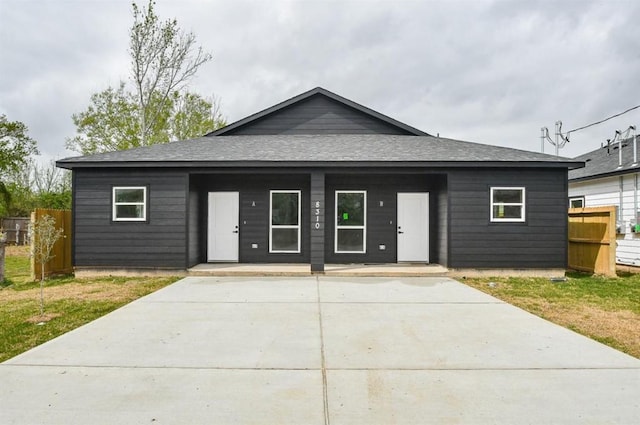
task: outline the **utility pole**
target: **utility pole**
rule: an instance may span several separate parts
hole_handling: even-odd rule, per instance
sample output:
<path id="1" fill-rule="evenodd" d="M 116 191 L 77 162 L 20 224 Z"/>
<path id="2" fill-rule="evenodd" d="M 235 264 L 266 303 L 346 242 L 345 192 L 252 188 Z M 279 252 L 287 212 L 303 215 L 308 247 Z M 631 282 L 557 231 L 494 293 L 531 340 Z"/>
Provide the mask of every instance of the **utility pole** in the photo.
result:
<path id="1" fill-rule="evenodd" d="M 541 127 L 541 151 L 544 152 L 544 144 L 545 140 L 555 147 L 555 155 L 559 157 L 559 150 L 565 146 L 569 141 L 568 134 L 563 136 L 562 131 L 562 121 L 556 121 L 555 126 L 555 140 L 552 140 L 549 134 L 549 131 L 547 127 Z"/>

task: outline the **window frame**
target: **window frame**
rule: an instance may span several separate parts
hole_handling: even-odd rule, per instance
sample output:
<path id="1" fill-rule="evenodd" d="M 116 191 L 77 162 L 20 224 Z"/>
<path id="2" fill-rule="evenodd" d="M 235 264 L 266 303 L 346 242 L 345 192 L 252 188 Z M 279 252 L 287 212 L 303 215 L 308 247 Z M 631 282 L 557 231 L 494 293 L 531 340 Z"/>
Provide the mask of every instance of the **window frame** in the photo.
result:
<path id="1" fill-rule="evenodd" d="M 367 248 L 367 194 L 367 190 L 336 190 L 334 197 L 334 254 L 366 254 Z M 344 193 L 348 194 L 353 193 L 359 193 L 363 194 L 363 225 L 338 225 L 338 200 L 339 194 L 344 194 Z M 340 251 L 338 248 L 338 230 L 342 229 L 362 230 L 363 234 L 363 247 L 362 251 Z"/>
<path id="2" fill-rule="evenodd" d="M 490 221 L 497 223 L 519 223 L 526 222 L 526 188 L 521 186 L 492 186 L 490 189 Z M 498 190 L 518 190 L 521 192 L 522 196 L 521 202 L 516 203 L 494 202 L 494 192 Z M 507 206 L 521 206 L 521 217 L 517 218 L 502 218 L 494 216 L 494 206 L 498 205 Z"/>
<path id="3" fill-rule="evenodd" d="M 147 186 L 112 186 L 112 221 L 117 222 L 147 222 L 148 189 Z M 116 194 L 117 190 L 143 190 L 143 202 L 116 202 Z M 117 207 L 123 205 L 142 205 L 142 217 L 117 217 Z"/>
<path id="4" fill-rule="evenodd" d="M 585 208 L 585 197 L 583 196 L 579 196 L 575 197 L 569 197 L 569 208 Z M 578 207 L 574 207 L 570 204 L 574 201 L 581 201 L 582 205 L 583 206 Z"/>
<path id="5" fill-rule="evenodd" d="M 301 190 L 270 190 L 269 195 L 269 253 L 288 254 L 297 254 L 301 253 L 301 211 L 302 197 Z M 298 216 L 297 225 L 273 225 L 273 193 L 289 193 L 298 195 L 298 201 L 297 210 Z M 287 250 L 274 250 L 272 245 L 273 243 L 273 228 L 288 229 L 293 229 L 297 228 L 297 251 Z"/>

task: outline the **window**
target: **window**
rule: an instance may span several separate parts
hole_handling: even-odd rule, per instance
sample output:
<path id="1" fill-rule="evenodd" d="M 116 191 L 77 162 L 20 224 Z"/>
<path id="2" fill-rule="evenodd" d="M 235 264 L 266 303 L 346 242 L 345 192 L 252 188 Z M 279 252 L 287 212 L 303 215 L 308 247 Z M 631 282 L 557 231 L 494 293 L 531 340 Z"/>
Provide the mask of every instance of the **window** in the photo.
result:
<path id="1" fill-rule="evenodd" d="M 113 221 L 146 221 L 146 194 L 147 188 L 142 186 L 143 187 L 113 187 L 113 210 L 112 215 Z"/>
<path id="2" fill-rule="evenodd" d="M 274 253 L 300 253 L 300 225 L 301 205 L 300 203 L 301 191 L 288 191 L 274 190 L 270 192 L 270 231 L 269 252 Z"/>
<path id="3" fill-rule="evenodd" d="M 366 191 L 336 191 L 335 206 L 336 217 L 335 218 L 335 253 L 366 253 Z"/>
<path id="4" fill-rule="evenodd" d="M 584 204 L 585 200 L 584 197 L 575 197 L 569 199 L 569 207 L 572 208 L 584 208 Z"/>
<path id="5" fill-rule="evenodd" d="M 491 222 L 525 222 L 525 188 L 521 187 L 491 187 Z"/>

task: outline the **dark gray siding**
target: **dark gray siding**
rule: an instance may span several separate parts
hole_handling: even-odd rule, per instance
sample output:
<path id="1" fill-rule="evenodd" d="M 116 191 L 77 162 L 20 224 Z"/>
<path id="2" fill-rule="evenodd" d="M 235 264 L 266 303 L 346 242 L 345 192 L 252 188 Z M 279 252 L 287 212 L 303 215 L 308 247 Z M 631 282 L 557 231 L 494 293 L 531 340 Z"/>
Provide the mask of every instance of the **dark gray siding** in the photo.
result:
<path id="1" fill-rule="evenodd" d="M 560 169 L 479 169 L 452 171 L 449 176 L 448 185 L 450 231 L 448 264 L 453 268 L 565 268 L 567 255 L 567 171 Z M 526 223 L 490 223 L 490 186 L 522 186 L 526 188 Z"/>
<path id="2" fill-rule="evenodd" d="M 223 191 L 239 191 L 240 204 L 239 213 L 240 232 L 239 263 L 306 263 L 310 262 L 309 241 L 310 236 L 309 225 L 310 206 L 309 193 L 309 175 L 284 174 L 276 175 L 230 175 L 211 174 L 194 176 L 191 181 L 198 185 L 200 192 L 200 262 L 206 262 L 208 200 L 208 192 Z M 301 253 L 269 253 L 269 220 L 270 190 L 302 190 L 301 218 L 302 222 L 301 233 Z M 257 244 L 257 248 L 253 248 L 253 244 Z"/>
<path id="3" fill-rule="evenodd" d="M 327 175 L 325 202 L 326 206 L 325 257 L 327 263 L 393 263 L 397 261 L 396 251 L 397 247 L 397 192 L 430 192 L 430 258 L 438 258 L 437 232 L 434 228 L 440 220 L 438 213 L 439 209 L 435 202 L 438 198 L 438 190 L 443 187 L 444 175 L 415 174 L 411 175 Z M 367 190 L 367 246 L 365 254 L 335 254 L 335 190 Z M 379 245 L 385 245 L 385 250 L 380 250 Z"/>
<path id="4" fill-rule="evenodd" d="M 76 169 L 74 173 L 74 266 L 79 267 L 130 267 L 185 268 L 187 247 L 186 246 L 187 176 L 185 172 L 166 170 L 150 170 L 140 171 L 116 169 Z M 148 186 L 147 222 L 112 222 L 112 186 Z"/>
<path id="5" fill-rule="evenodd" d="M 285 134 L 379 134 L 409 135 L 410 133 L 338 102 L 321 95 L 316 95 L 288 107 L 226 133 L 224 135 L 262 135 Z"/>
<path id="6" fill-rule="evenodd" d="M 196 182 L 192 181 L 189 187 L 189 195 L 188 200 L 189 204 L 188 213 L 188 266 L 191 267 L 201 262 L 201 239 L 200 234 L 202 230 L 199 216 L 200 212 L 200 201 L 201 203 L 199 188 Z"/>
<path id="7" fill-rule="evenodd" d="M 430 258 L 432 263 L 437 263 L 446 267 L 448 263 L 448 206 L 447 179 L 443 178 L 438 180 L 437 189 L 431 196 L 430 203 L 430 207 L 431 215 L 430 219 L 432 223 L 436 223 L 436 225 L 431 225 L 431 233 L 432 237 L 431 242 Z"/>
<path id="8" fill-rule="evenodd" d="M 310 203 L 311 201 L 310 220 L 311 233 L 310 240 L 310 258 L 312 271 L 324 271 L 325 258 L 324 253 L 324 246 L 326 222 L 325 187 L 325 177 L 324 172 L 316 172 L 311 173 L 310 192 Z"/>

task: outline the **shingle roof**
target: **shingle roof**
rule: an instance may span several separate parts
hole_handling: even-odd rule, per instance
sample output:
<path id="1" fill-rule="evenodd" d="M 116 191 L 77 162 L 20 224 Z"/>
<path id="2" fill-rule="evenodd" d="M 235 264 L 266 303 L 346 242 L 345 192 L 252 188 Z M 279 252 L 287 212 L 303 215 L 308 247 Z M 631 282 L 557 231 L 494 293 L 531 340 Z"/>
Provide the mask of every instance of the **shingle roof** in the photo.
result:
<path id="1" fill-rule="evenodd" d="M 254 136 L 212 136 L 120 151 L 68 158 L 58 161 L 58 165 L 65 168 L 96 166 L 121 166 L 134 165 L 157 166 L 242 166 L 313 165 L 377 164 L 420 163 L 435 165 L 439 163 L 474 164 L 487 163 L 552 164 L 572 168 L 582 166 L 579 161 L 545 154 L 429 136 L 357 135 L 258 135 Z"/>
<path id="2" fill-rule="evenodd" d="M 622 164 L 620 167 L 620 152 L 618 148 L 618 144 L 612 145 L 608 148 L 605 146 L 575 158 L 575 160 L 585 162 L 585 168 L 571 170 L 569 173 L 569 180 L 584 180 L 602 177 L 609 175 L 613 175 L 631 173 L 640 171 L 640 165 L 633 165 L 633 143 L 632 139 L 627 139 L 622 142 Z M 640 151 L 637 156 L 640 158 Z"/>

